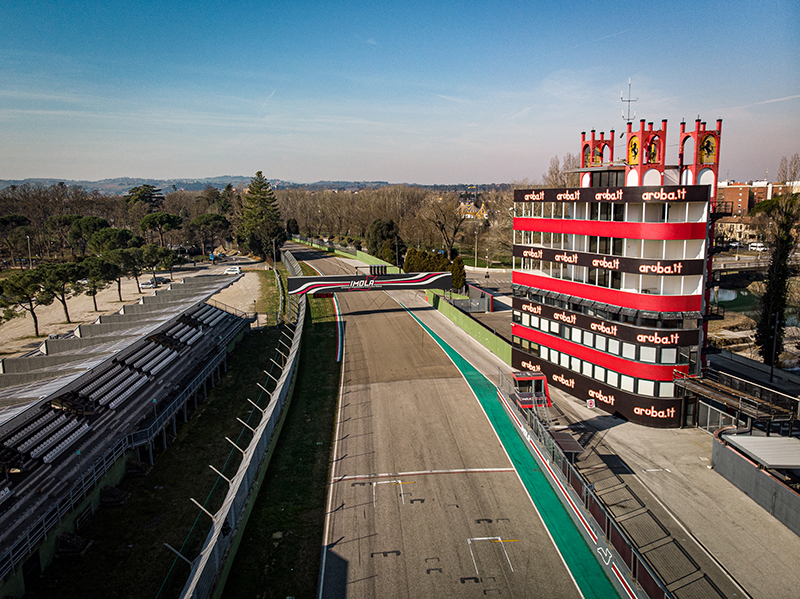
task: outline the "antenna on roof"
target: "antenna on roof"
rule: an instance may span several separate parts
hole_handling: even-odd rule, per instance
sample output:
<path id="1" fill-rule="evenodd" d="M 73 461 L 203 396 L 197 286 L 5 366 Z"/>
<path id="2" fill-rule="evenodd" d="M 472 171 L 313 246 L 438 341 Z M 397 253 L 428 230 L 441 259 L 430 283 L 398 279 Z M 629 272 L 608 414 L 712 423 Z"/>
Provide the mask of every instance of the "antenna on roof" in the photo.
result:
<path id="1" fill-rule="evenodd" d="M 622 112 L 622 117 L 628 124 L 636 119 L 636 114 L 635 110 L 632 118 L 630 112 L 631 107 L 630 104 L 634 102 L 638 101 L 638 99 L 631 99 L 631 80 L 629 77 L 628 92 L 628 100 L 625 99 L 622 90 L 621 93 L 621 101 L 627 104 L 627 117 L 624 109 Z"/>

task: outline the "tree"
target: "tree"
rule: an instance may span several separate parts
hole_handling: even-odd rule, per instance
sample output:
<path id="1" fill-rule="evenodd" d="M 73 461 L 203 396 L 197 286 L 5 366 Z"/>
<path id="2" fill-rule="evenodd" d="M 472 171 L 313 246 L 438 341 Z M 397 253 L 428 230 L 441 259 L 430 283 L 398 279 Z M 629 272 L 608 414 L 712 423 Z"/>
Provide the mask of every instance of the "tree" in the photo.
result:
<path id="1" fill-rule="evenodd" d="M 164 197 L 161 190 L 152 185 L 145 184 L 143 185 L 131 188 L 125 197 L 125 201 L 131 205 L 135 205 L 139 204 L 145 206 L 148 212 L 153 211 L 160 207 L 164 200 Z"/>
<path id="2" fill-rule="evenodd" d="M 30 221 L 26 216 L 18 214 L 12 214 L 0 217 L 0 234 L 4 247 L 8 249 L 13 264 L 17 255 L 25 252 L 21 247 L 22 240 L 26 238 L 26 227 L 30 226 Z"/>
<path id="3" fill-rule="evenodd" d="M 277 261 L 277 250 L 282 246 L 286 239 L 286 231 L 280 224 L 280 214 L 274 194 L 269 183 L 263 176 L 262 172 L 258 171 L 251 181 L 247 192 L 244 198 L 244 211 L 242 223 L 242 235 L 249 250 L 263 259 L 268 255 L 272 255 L 273 261 Z"/>
<path id="4" fill-rule="evenodd" d="M 773 365 L 782 351 L 785 327 L 785 311 L 787 304 L 789 279 L 790 275 L 789 260 L 796 247 L 798 239 L 798 222 L 800 222 L 800 201 L 797 194 L 787 194 L 758 204 L 754 212 L 769 246 L 770 260 L 765 281 L 765 292 L 761 299 L 760 314 L 756 329 L 755 343 L 766 365 Z"/>
<path id="5" fill-rule="evenodd" d="M 296 235 L 300 233 L 300 229 L 297 220 L 293 218 L 287 219 L 286 230 L 289 235 Z"/>
<path id="6" fill-rule="evenodd" d="M 396 253 L 401 255 L 405 253 L 406 246 L 403 240 L 400 238 L 398 225 L 392 220 L 375 219 L 368 229 L 366 235 L 367 251 L 374 256 L 378 256 L 382 253 L 386 241 L 390 242 L 393 252 L 395 252 L 395 246 L 397 244 Z M 391 262 L 395 262 L 394 253 Z"/>
<path id="7" fill-rule="evenodd" d="M 138 277 L 142 271 L 140 260 L 141 249 L 137 248 L 127 248 L 123 249 L 117 249 L 111 250 L 104 254 L 103 258 L 115 265 L 118 269 L 117 284 L 119 301 L 122 302 L 121 287 L 121 278 L 124 276 L 131 276 L 135 277 L 138 289 L 139 284 Z"/>
<path id="8" fill-rule="evenodd" d="M 466 284 L 466 275 L 463 261 L 461 256 L 457 256 L 453 261 L 449 269 L 453 274 L 452 285 L 453 289 L 462 289 Z"/>
<path id="9" fill-rule="evenodd" d="M 108 222 L 103 218 L 92 216 L 76 219 L 72 224 L 68 237 L 68 241 L 74 250 L 79 250 L 79 255 L 85 255 L 89 241 L 96 232 L 109 227 Z"/>
<path id="10" fill-rule="evenodd" d="M 85 276 L 83 269 L 79 264 L 71 262 L 57 264 L 49 263 L 40 265 L 36 270 L 41 270 L 42 277 L 41 281 L 42 287 L 44 292 L 51 295 L 62 304 L 65 317 L 67 323 L 71 322 L 68 310 L 67 300 L 80 292 L 80 287 L 77 282 Z"/>
<path id="11" fill-rule="evenodd" d="M 789 158 L 783 156 L 780 161 L 777 173 L 777 181 L 780 183 L 795 182 L 800 178 L 800 154 L 796 153 Z"/>
<path id="12" fill-rule="evenodd" d="M 51 304 L 54 299 L 53 295 L 45 290 L 43 283 L 43 272 L 38 269 L 29 269 L 21 272 L 16 272 L 0 282 L 0 304 L 4 309 L 3 318 L 8 320 L 21 314 L 20 310 L 30 313 L 33 321 L 35 337 L 39 337 L 38 319 L 35 312 L 37 307 Z"/>
<path id="13" fill-rule="evenodd" d="M 108 227 L 95 232 L 90 239 L 88 244 L 88 248 L 91 253 L 95 255 L 105 255 L 109 252 L 115 250 L 129 248 L 134 237 L 129 230 Z"/>
<path id="14" fill-rule="evenodd" d="M 448 258 L 453 255 L 453 246 L 462 225 L 466 217 L 459 209 L 459 201 L 456 194 L 448 194 L 440 198 L 430 197 L 423 205 L 419 213 L 421 217 L 432 225 L 439 233 L 446 250 Z"/>
<path id="15" fill-rule="evenodd" d="M 101 291 L 108 287 L 111 282 L 117 280 L 120 275 L 120 270 L 119 266 L 103 258 L 95 256 L 88 256 L 81 264 L 84 270 L 86 281 L 80 288 L 86 295 L 92 297 L 94 310 L 98 311 L 96 296 Z"/>
<path id="16" fill-rule="evenodd" d="M 154 212 L 144 217 L 140 223 L 140 229 L 144 231 L 154 231 L 158 234 L 160 247 L 164 247 L 164 234 L 169 231 L 181 228 L 183 220 L 179 215 L 162 212 Z"/>
<path id="17" fill-rule="evenodd" d="M 141 261 L 143 269 L 148 269 L 152 272 L 153 282 L 157 287 L 156 268 L 159 264 L 161 260 L 161 256 L 159 252 L 160 247 L 155 244 L 148 244 L 142 247 Z"/>
<path id="18" fill-rule="evenodd" d="M 51 215 L 46 222 L 47 229 L 57 236 L 62 247 L 69 244 L 69 233 L 74 222 L 83 217 L 78 214 L 70 214 L 68 215 Z"/>
<path id="19" fill-rule="evenodd" d="M 579 173 L 575 172 L 567 172 L 568 170 L 579 168 L 580 164 L 579 156 L 566 153 L 563 158 L 563 168 L 560 162 L 558 156 L 553 156 L 550 162 L 550 166 L 547 172 L 543 176 L 542 187 L 557 188 L 579 187 Z"/>
<path id="20" fill-rule="evenodd" d="M 182 262 L 183 258 L 174 250 L 167 248 L 160 248 L 158 254 L 162 268 L 169 270 L 171 279 L 173 276 L 173 269 L 175 265 Z"/>
<path id="21" fill-rule="evenodd" d="M 201 249 L 205 252 L 207 242 L 210 242 L 213 247 L 215 238 L 223 238 L 227 236 L 230 228 L 230 222 L 223 216 L 216 214 L 210 214 L 206 213 L 200 215 L 190 222 L 189 228 L 201 238 Z"/>

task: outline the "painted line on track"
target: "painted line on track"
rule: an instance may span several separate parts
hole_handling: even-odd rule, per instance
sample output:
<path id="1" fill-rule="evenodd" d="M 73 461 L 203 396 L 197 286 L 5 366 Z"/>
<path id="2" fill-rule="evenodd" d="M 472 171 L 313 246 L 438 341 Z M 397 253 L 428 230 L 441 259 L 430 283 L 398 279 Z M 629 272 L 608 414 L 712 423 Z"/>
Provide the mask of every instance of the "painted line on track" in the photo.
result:
<path id="1" fill-rule="evenodd" d="M 606 570 L 601 567 L 588 543 L 579 530 L 534 458 L 530 453 L 508 417 L 506 408 L 496 400 L 497 388 L 465 358 L 448 344 L 400 301 L 396 300 L 445 352 L 462 375 L 481 406 L 486 416 L 513 464 L 517 466 L 517 473 L 560 557 L 580 594 L 586 598 L 603 599 L 620 596 Z M 625 584 L 629 597 L 636 598 Z"/>

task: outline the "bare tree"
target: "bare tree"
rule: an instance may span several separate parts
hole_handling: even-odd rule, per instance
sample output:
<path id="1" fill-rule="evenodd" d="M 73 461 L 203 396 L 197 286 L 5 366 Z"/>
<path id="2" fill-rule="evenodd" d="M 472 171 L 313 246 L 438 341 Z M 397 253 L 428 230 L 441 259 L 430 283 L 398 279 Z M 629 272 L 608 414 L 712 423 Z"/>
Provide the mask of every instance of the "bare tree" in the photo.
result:
<path id="1" fill-rule="evenodd" d="M 429 196 L 419 209 L 419 215 L 433 226 L 439 233 L 448 257 L 452 254 L 452 249 L 462 225 L 466 217 L 458 208 L 460 203 L 457 194 L 450 192 L 441 197 Z"/>

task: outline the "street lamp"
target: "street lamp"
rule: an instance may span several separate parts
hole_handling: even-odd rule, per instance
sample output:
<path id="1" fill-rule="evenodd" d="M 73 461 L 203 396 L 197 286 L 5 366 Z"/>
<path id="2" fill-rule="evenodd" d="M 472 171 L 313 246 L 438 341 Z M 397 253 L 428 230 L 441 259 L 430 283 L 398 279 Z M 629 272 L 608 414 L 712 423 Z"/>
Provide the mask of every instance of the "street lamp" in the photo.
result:
<path id="1" fill-rule="evenodd" d="M 30 236 L 26 234 L 28 250 L 29 258 L 29 269 L 32 268 L 31 245 L 30 247 Z"/>

